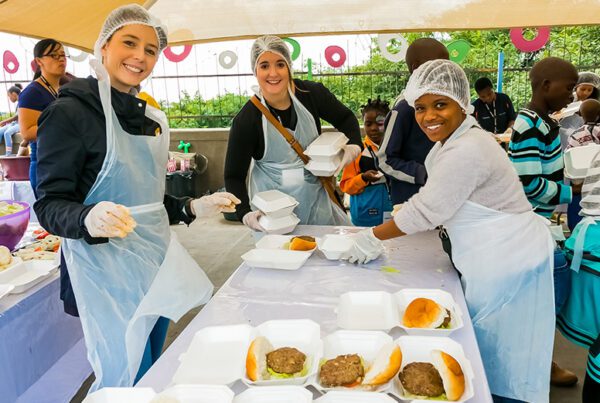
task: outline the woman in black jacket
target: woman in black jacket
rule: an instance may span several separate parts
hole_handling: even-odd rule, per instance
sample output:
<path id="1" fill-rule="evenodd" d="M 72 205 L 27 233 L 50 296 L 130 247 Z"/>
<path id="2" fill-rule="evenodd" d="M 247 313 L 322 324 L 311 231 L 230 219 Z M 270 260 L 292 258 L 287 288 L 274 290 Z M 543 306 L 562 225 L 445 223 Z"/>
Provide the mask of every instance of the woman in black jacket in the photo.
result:
<path id="1" fill-rule="evenodd" d="M 295 210 L 302 224 L 333 225 L 351 225 L 345 213 L 331 201 L 319 179 L 305 169 L 302 161 L 273 124 L 269 123 L 256 106 L 249 100 L 234 119 L 231 127 L 225 165 L 225 183 L 227 190 L 239 197 L 241 203 L 237 210 L 238 219 L 254 230 L 263 230 L 258 221 L 262 213 L 258 211 L 251 212 L 249 201 L 249 192 L 245 182 L 252 162 L 250 174 L 250 194 L 273 189 L 278 189 L 294 197 L 300 204 Z M 344 146 L 344 153 L 338 171 L 358 157 L 362 147 L 360 128 L 355 115 L 321 84 L 291 78 L 291 59 L 287 45 L 279 37 L 265 35 L 254 42 L 251 53 L 251 63 L 261 91 L 256 95 L 264 105 L 304 149 L 321 134 L 320 118 L 328 121 L 349 138 L 349 144 Z"/>

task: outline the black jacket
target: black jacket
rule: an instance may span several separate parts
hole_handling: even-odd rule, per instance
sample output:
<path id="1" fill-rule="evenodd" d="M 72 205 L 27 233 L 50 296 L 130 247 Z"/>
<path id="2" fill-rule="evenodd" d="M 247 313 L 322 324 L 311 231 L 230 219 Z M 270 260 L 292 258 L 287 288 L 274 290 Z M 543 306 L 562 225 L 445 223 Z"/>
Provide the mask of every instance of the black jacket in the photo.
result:
<path id="1" fill-rule="evenodd" d="M 33 206 L 41 225 L 51 233 L 65 238 L 84 239 L 90 244 L 106 243 L 107 238 L 94 238 L 89 235 L 84 225 L 85 218 L 94 205 L 83 205 L 85 198 L 95 181 L 100 171 L 106 155 L 105 121 L 98 89 L 98 83 L 95 78 L 89 77 L 85 79 L 77 79 L 62 87 L 58 98 L 43 112 L 38 121 L 37 140 L 38 144 L 37 187 L 37 200 Z M 118 91 L 112 88 L 112 105 L 123 129 L 132 135 L 154 135 L 157 124 L 144 116 L 146 103 L 138 98 Z M 190 198 L 176 198 L 165 194 L 164 203 L 171 224 L 182 221 L 189 225 L 194 218 L 189 209 Z M 61 267 L 61 297 L 64 301 L 67 312 L 72 313 L 74 302 L 63 260 Z"/>

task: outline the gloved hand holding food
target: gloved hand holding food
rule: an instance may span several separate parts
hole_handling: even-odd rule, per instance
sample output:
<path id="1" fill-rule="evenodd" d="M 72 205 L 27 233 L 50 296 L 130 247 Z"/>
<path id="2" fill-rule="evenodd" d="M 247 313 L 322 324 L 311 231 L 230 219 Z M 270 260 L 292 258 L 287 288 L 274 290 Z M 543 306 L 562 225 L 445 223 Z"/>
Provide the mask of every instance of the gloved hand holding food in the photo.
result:
<path id="1" fill-rule="evenodd" d="M 372 228 L 368 228 L 361 231 L 356 234 L 352 235 L 353 246 L 350 250 L 348 261 L 352 263 L 364 264 L 379 257 L 385 250 L 382 241 L 375 237 Z"/>
<path id="2" fill-rule="evenodd" d="M 342 171 L 344 167 L 345 167 L 352 162 L 359 156 L 361 152 L 361 148 L 357 145 L 352 144 L 350 145 L 343 145 L 343 154 L 341 162 L 335 175 L 336 176 Z"/>
<path id="3" fill-rule="evenodd" d="M 89 234 L 93 237 L 107 237 L 105 238 L 118 237 L 123 238 L 133 231 L 136 226 L 136 222 L 131 216 L 128 208 L 122 205 L 119 205 L 112 202 L 104 201 L 95 205 L 84 219 L 84 224 Z"/>
<path id="4" fill-rule="evenodd" d="M 226 212 L 230 213 L 235 212 L 235 205 L 242 203 L 237 197 L 230 193 L 226 192 L 217 192 L 210 195 L 201 197 L 197 199 L 192 200 L 191 205 L 192 213 L 197 217 L 206 217 L 218 214 L 222 212 Z"/>
<path id="5" fill-rule="evenodd" d="M 264 228 L 259 224 L 259 218 L 264 215 L 263 214 L 260 210 L 255 210 L 257 211 L 252 211 L 244 215 L 243 220 L 244 225 L 256 231 L 266 232 Z"/>

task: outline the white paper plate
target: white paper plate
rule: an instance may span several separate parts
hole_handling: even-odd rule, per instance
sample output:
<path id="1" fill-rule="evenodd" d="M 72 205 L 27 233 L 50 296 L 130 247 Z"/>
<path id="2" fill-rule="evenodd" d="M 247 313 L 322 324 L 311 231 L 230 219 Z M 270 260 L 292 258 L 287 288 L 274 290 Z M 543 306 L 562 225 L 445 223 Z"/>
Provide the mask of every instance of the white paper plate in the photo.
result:
<path id="1" fill-rule="evenodd" d="M 272 234 L 285 234 L 293 231 L 300 221 L 298 217 L 292 213 L 288 216 L 275 218 L 268 216 L 261 216 L 259 219 L 259 224 L 264 228 L 267 233 Z"/>
<path id="2" fill-rule="evenodd" d="M 324 238 L 318 242 L 318 247 L 323 253 L 327 259 L 332 260 L 338 260 L 346 258 L 353 245 L 352 241 L 349 237 L 349 235 L 332 234 L 324 235 Z"/>
<path id="3" fill-rule="evenodd" d="M 399 316 L 399 326 L 403 329 L 410 335 L 431 336 L 448 336 L 454 331 L 463 327 L 464 323 L 462 317 L 462 312 L 457 304 L 451 294 L 445 291 L 437 289 L 403 289 L 393 295 L 395 299 Z M 402 320 L 407 307 L 415 298 L 429 298 L 450 311 L 451 319 L 449 329 L 432 329 L 410 328 L 403 325 Z"/>
<path id="4" fill-rule="evenodd" d="M 56 271 L 57 267 L 53 261 L 43 260 L 28 260 L 30 261 L 21 262 L 1 272 L 0 273 L 0 284 L 10 284 L 14 286 L 14 290 L 10 291 L 14 294 L 21 293 L 27 290 L 37 284 Z"/>
<path id="5" fill-rule="evenodd" d="M 320 135 L 307 147 L 306 152 L 313 156 L 320 155 L 325 156 L 329 156 L 335 154 L 349 141 L 348 137 L 344 134 L 339 132 L 327 132 Z"/>
<path id="6" fill-rule="evenodd" d="M 269 249 L 252 249 L 241 256 L 242 260 L 251 267 L 260 268 L 286 270 L 297 270 L 304 265 L 313 252 L 309 251 L 297 251 Z"/>
<path id="7" fill-rule="evenodd" d="M 88 395 L 83 401 L 83 403 L 150 403 L 151 401 L 156 395 L 153 389 L 149 388 L 104 388 Z"/>
<path id="8" fill-rule="evenodd" d="M 298 202 L 294 198 L 278 190 L 271 190 L 267 191 L 260 192 L 254 195 L 252 199 L 251 204 L 260 210 L 266 213 L 275 212 L 282 209 L 289 207 L 293 205 Z"/>
<path id="9" fill-rule="evenodd" d="M 296 386 L 274 386 L 267 388 L 249 388 L 234 399 L 234 403 L 312 403 L 312 393 L 302 387 Z"/>
<path id="10" fill-rule="evenodd" d="M 368 330 L 383 330 L 387 331 L 399 325 L 399 321 L 398 310 L 394 298 L 390 293 L 379 291 L 367 291 L 363 292 L 349 292 L 340 296 L 337 311 L 337 322 L 339 327 L 343 329 Z"/>
<path id="11" fill-rule="evenodd" d="M 381 393 L 373 393 L 361 391 L 331 391 L 314 401 L 316 403 L 396 403 L 396 400 L 385 394 Z"/>
<path id="12" fill-rule="evenodd" d="M 460 365 L 465 377 L 465 391 L 462 396 L 457 402 L 463 402 L 468 400 L 474 396 L 473 381 L 474 375 L 470 361 L 466 357 L 463 349 L 461 345 L 452 339 L 445 337 L 402 336 L 396 340 L 402 352 L 402 362 L 401 371 L 408 364 L 414 362 L 432 362 L 431 353 L 432 350 L 440 350 L 452 356 Z M 394 377 L 393 387 L 391 393 L 403 400 L 422 403 L 429 403 L 431 400 L 412 399 L 405 397 L 405 393 L 398 376 Z"/>
<path id="13" fill-rule="evenodd" d="M 160 397 L 170 398 L 174 398 L 183 403 L 233 403 L 234 394 L 232 390 L 225 386 L 221 385 L 176 385 L 164 391 L 157 395 L 156 400 Z"/>
<path id="14" fill-rule="evenodd" d="M 307 358 L 308 370 L 306 376 L 286 379 L 279 379 L 252 381 L 248 379 L 245 370 L 241 381 L 250 386 L 285 385 L 304 385 L 317 372 L 320 358 L 322 356 L 323 344 L 320 337 L 320 326 L 313 321 L 305 319 L 300 320 L 275 320 L 264 322 L 256 328 L 256 337 L 263 336 L 272 344 L 275 349 L 285 347 L 292 347 L 297 349 L 305 354 Z"/>
<path id="15" fill-rule="evenodd" d="M 600 145 L 596 144 L 591 144 L 584 146 L 576 147 L 566 150 L 564 154 L 564 162 L 565 166 L 564 171 L 565 177 L 572 179 L 584 179 L 591 164 L 595 157 L 600 151 Z"/>
<path id="16" fill-rule="evenodd" d="M 5 296 L 11 293 L 15 287 L 14 285 L 10 284 L 0 284 L 0 299 L 1 299 Z"/>

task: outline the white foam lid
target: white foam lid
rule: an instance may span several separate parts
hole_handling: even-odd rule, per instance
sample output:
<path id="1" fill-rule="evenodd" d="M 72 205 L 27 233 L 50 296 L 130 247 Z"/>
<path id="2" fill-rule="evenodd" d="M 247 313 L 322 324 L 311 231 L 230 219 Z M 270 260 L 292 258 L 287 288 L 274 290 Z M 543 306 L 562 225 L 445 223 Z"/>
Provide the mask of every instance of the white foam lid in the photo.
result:
<path id="1" fill-rule="evenodd" d="M 584 179 L 591 164 L 596 156 L 600 151 L 600 144 L 591 144 L 589 145 L 571 148 L 565 151 L 564 155 L 565 171 L 565 176 L 572 179 Z"/>
<path id="2" fill-rule="evenodd" d="M 223 385 L 175 385 L 157 395 L 157 397 L 165 397 L 174 398 L 183 403 L 233 403 L 234 394 L 232 390 Z"/>
<path id="3" fill-rule="evenodd" d="M 114 388 L 110 387 L 108 388 L 104 388 L 90 394 L 83 400 L 83 403 L 150 403 L 152 399 L 157 395 L 152 388 Z"/>
<path id="4" fill-rule="evenodd" d="M 339 132 L 327 132 L 320 135 L 308 146 L 306 150 L 309 154 L 316 155 L 330 155 L 335 154 L 349 141 L 348 137 L 344 134 Z"/>
<path id="5" fill-rule="evenodd" d="M 267 388 L 255 388 L 251 387 L 239 395 L 234 399 L 234 403 L 312 403 L 312 393 L 300 386 L 272 386 Z"/>
<path id="6" fill-rule="evenodd" d="M 398 311 L 395 306 L 395 302 L 391 294 L 381 291 L 362 291 L 360 292 L 349 292 L 340 296 L 337 311 L 337 322 L 339 327 L 345 329 L 368 330 L 387 330 L 391 329 L 399 324 L 399 320 Z"/>
<path id="7" fill-rule="evenodd" d="M 314 401 L 316 403 L 396 403 L 396 400 L 386 394 L 380 393 L 373 393 L 365 391 L 331 391 Z"/>
<path id="8" fill-rule="evenodd" d="M 264 212 L 270 212 L 282 209 L 293 205 L 297 203 L 296 199 L 278 190 L 270 190 L 261 192 L 255 194 L 252 199 L 251 204 L 260 210 Z"/>
<path id="9" fill-rule="evenodd" d="M 326 257 L 328 259 L 332 260 L 343 259 L 353 246 L 353 242 L 350 238 L 350 235 L 334 234 L 327 234 L 322 239 L 317 242 L 319 250 L 321 250 Z"/>

